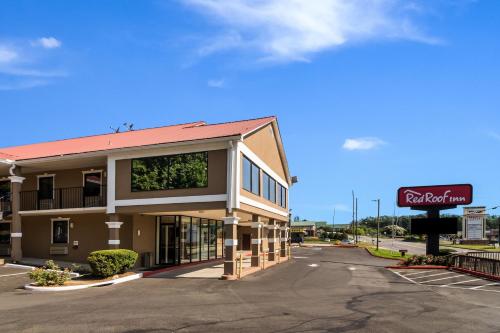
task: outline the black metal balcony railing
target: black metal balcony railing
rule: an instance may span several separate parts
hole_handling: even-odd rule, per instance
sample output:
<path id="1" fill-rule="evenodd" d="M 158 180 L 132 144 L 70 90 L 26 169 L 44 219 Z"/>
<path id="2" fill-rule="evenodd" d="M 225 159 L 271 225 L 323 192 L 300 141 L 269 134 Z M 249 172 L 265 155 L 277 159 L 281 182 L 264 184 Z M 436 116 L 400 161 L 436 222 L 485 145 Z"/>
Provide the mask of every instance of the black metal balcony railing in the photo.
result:
<path id="1" fill-rule="evenodd" d="M 21 203 L 20 202 L 21 211 L 36 210 L 64 209 L 75 208 L 104 207 L 106 206 L 106 186 L 101 186 L 98 191 L 93 191 L 92 193 L 83 187 L 57 188 L 53 190 L 52 198 L 46 198 L 48 195 L 41 195 L 40 191 L 21 191 L 20 195 Z"/>

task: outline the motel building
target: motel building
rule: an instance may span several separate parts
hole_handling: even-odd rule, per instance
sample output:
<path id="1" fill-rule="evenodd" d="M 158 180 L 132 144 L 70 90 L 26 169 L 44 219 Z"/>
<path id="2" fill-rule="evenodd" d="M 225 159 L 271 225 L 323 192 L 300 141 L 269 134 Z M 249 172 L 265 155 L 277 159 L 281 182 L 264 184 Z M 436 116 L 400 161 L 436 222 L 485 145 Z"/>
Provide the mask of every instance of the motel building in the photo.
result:
<path id="1" fill-rule="evenodd" d="M 251 266 L 261 267 L 261 260 L 275 262 L 288 255 L 289 188 L 291 179 L 276 117 L 267 117 L 217 124 L 199 122 L 70 139 L 5 148 L 0 148 L 0 255 L 18 263 L 28 258 L 50 259 L 84 264 L 89 253 L 95 250 L 121 248 L 134 250 L 141 256 L 137 266 L 176 265 L 224 258 L 224 276 L 231 279 L 236 273 L 237 251 L 251 251 Z"/>

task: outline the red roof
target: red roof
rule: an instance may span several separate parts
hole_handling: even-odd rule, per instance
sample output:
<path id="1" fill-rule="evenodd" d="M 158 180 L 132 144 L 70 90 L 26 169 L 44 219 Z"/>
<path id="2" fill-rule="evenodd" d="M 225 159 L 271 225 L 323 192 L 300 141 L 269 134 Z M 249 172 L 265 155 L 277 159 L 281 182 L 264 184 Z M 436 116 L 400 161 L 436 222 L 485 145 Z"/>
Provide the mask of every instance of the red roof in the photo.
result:
<path id="1" fill-rule="evenodd" d="M 110 150 L 179 142 L 200 140 L 241 135 L 248 133 L 275 120 L 274 116 L 269 117 L 216 124 L 207 124 L 204 122 L 198 122 L 154 128 L 99 135 L 19 146 L 3 148 L 0 148 L 0 158 L 12 160 L 23 160 L 66 155 Z"/>

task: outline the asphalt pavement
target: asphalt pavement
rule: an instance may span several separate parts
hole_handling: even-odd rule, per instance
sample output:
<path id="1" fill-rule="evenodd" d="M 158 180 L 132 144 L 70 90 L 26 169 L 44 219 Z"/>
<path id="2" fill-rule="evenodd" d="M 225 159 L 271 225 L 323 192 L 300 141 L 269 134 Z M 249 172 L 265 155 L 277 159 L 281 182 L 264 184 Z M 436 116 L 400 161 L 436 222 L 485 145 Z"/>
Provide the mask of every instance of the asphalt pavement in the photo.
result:
<path id="1" fill-rule="evenodd" d="M 119 285 L 60 293 L 32 292 L 16 289 L 0 292 L 0 332 L 253 332 L 445 332 L 500 332 L 500 298 L 496 292 L 431 287 L 412 282 L 383 267 L 394 262 L 372 257 L 364 249 L 322 248 L 294 248 L 292 260 L 238 281 L 184 278 L 146 278 Z"/>

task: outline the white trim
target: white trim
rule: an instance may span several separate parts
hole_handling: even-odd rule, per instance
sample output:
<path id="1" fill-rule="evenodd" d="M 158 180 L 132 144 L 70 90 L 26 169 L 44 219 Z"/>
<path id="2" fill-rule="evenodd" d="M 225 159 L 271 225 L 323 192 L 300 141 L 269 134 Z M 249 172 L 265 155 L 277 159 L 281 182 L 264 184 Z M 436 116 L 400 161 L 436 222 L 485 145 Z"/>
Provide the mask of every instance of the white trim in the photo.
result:
<path id="1" fill-rule="evenodd" d="M 262 239 L 258 238 L 260 239 L 251 239 L 251 244 L 258 245 L 260 245 L 262 243 Z"/>
<path id="2" fill-rule="evenodd" d="M 116 159 L 112 157 L 108 156 L 107 159 L 107 205 L 106 212 L 109 214 L 115 213 L 115 209 L 116 205 L 115 200 L 116 173 Z"/>
<path id="3" fill-rule="evenodd" d="M 210 195 L 190 196 L 168 197 L 157 198 L 137 199 L 131 199 L 115 200 L 114 202 L 115 206 L 126 206 L 147 205 L 170 204 L 185 203 L 208 202 L 212 202 L 227 201 L 227 194 L 219 194 L 217 195 Z M 108 214 L 109 212 L 109 201 L 108 203 Z"/>
<path id="4" fill-rule="evenodd" d="M 267 174 L 273 178 L 284 187 L 288 190 L 288 183 L 284 180 L 275 172 L 263 161 L 252 151 L 242 142 L 241 142 L 239 146 L 240 151 L 246 156 L 262 170 L 266 172 Z"/>
<path id="5" fill-rule="evenodd" d="M 50 287 L 45 287 L 37 286 L 30 284 L 25 285 L 24 287 L 26 290 L 54 292 L 61 291 L 67 291 L 85 289 L 93 287 L 102 286 L 112 285 L 126 282 L 137 279 L 142 278 L 143 273 L 137 273 L 135 274 L 126 276 L 112 280 L 101 282 L 89 284 L 77 285 L 68 286 Z"/>
<path id="6" fill-rule="evenodd" d="M 263 222 L 251 222 L 251 228 L 262 228 L 263 226 Z"/>
<path id="7" fill-rule="evenodd" d="M 281 216 L 288 217 L 288 213 L 262 203 L 256 201 L 252 199 L 242 195 L 240 198 L 240 202 L 243 203 L 247 204 L 251 206 L 265 210 L 269 212 L 277 214 Z"/>
<path id="8" fill-rule="evenodd" d="M 19 214 L 23 216 L 48 215 L 61 214 L 71 214 L 76 213 L 80 214 L 89 213 L 95 213 L 106 212 L 106 207 L 89 207 L 87 208 L 78 208 L 58 209 L 40 210 L 20 211 Z"/>
<path id="9" fill-rule="evenodd" d="M 10 236 L 12 238 L 22 238 L 22 232 L 14 232 L 16 233 L 11 233 Z"/>
<path id="10" fill-rule="evenodd" d="M 101 173 L 100 185 L 101 184 L 102 186 L 102 176 L 103 170 L 101 169 L 96 170 L 92 169 L 88 170 L 82 170 L 82 186 L 86 185 L 85 184 L 85 175 L 91 173 Z"/>
<path id="11" fill-rule="evenodd" d="M 119 240 L 115 239 L 112 239 L 108 240 L 108 245 L 120 245 L 120 240 L 118 239 Z"/>
<path id="12" fill-rule="evenodd" d="M 227 203 L 226 207 L 230 213 L 232 212 L 234 196 L 234 189 L 233 185 L 234 173 L 234 148 L 232 140 L 231 142 L 230 140 L 229 145 L 230 146 L 227 150 L 227 189 L 226 189 L 228 197 L 227 198 Z"/>
<path id="13" fill-rule="evenodd" d="M 65 218 L 60 217 L 56 218 L 51 218 L 51 240 L 50 238 L 51 243 L 49 244 L 54 245 L 54 244 L 57 245 L 64 244 L 69 245 L 70 241 L 70 226 L 69 224 L 70 218 Z M 67 242 L 65 243 L 54 243 L 53 240 L 53 225 L 54 221 L 65 221 L 67 225 Z"/>
<path id="14" fill-rule="evenodd" d="M 235 166 L 234 181 L 233 180 L 234 202 L 234 208 L 240 209 L 240 193 L 242 173 L 242 167 L 241 162 L 242 164 L 241 151 L 241 146 L 244 144 L 240 141 L 238 141 L 237 140 L 234 155 L 235 153 L 235 161 L 233 161 Z M 260 179 L 259 181 L 259 188 L 260 186 Z"/>
<path id="15" fill-rule="evenodd" d="M 41 190 L 40 189 L 39 184 L 40 186 L 40 178 L 47 178 L 52 177 L 52 199 L 46 199 L 49 200 L 54 200 L 55 198 L 55 174 L 44 174 L 40 175 L 37 175 L 37 191 Z M 42 200 L 44 200 L 43 198 Z"/>
<path id="16" fill-rule="evenodd" d="M 105 222 L 105 223 L 108 227 L 110 229 L 120 229 L 120 228 L 123 223 L 124 222 L 113 221 L 111 222 Z"/>
<path id="17" fill-rule="evenodd" d="M 10 179 L 11 183 L 21 183 L 21 185 L 26 178 L 25 177 L 15 176 L 10 176 L 6 179 Z M 4 181 L 4 179 L 0 179 L 0 181 Z"/>
<path id="18" fill-rule="evenodd" d="M 265 224 L 265 228 L 271 230 L 276 230 L 280 228 L 276 225 L 272 224 L 267 224 L 266 226 Z"/>
<path id="19" fill-rule="evenodd" d="M 288 239 L 286 238 L 281 238 L 281 242 L 287 242 Z"/>
<path id="20" fill-rule="evenodd" d="M 238 244 L 238 240 L 236 239 L 225 239 L 224 244 L 226 246 L 237 246 Z"/>
<path id="21" fill-rule="evenodd" d="M 279 243 L 275 240 L 278 240 L 275 238 L 269 238 L 268 241 L 268 243 Z"/>
<path id="22" fill-rule="evenodd" d="M 232 216 L 228 217 L 223 217 L 222 220 L 224 221 L 224 225 L 237 225 L 239 222 L 240 218 L 239 217 L 235 217 Z"/>

